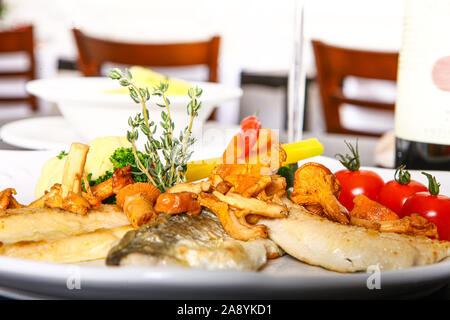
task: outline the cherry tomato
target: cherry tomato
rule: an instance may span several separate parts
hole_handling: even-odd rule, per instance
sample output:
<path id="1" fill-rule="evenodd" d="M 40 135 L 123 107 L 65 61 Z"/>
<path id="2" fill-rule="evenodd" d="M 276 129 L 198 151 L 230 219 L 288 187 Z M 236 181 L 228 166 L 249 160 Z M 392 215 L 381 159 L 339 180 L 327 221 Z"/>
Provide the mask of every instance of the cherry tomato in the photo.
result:
<path id="1" fill-rule="evenodd" d="M 241 122 L 241 134 L 243 141 L 243 145 L 244 147 L 242 151 L 241 157 L 248 156 L 250 151 L 255 144 L 257 140 L 260 128 L 261 128 L 261 124 L 258 118 L 254 116 L 250 116 L 245 118 Z"/>
<path id="2" fill-rule="evenodd" d="M 227 147 L 223 155 L 223 159 L 224 163 L 237 163 L 238 158 L 242 159 L 246 159 L 252 149 L 257 143 L 260 129 L 261 129 L 261 124 L 258 118 L 254 116 L 250 116 L 245 118 L 241 121 L 241 131 L 234 136 L 232 140 Z"/>
<path id="3" fill-rule="evenodd" d="M 367 170 L 361 170 L 353 171 L 346 169 L 334 173 L 341 185 L 341 192 L 338 200 L 350 211 L 352 210 L 354 205 L 353 200 L 355 196 L 362 194 L 366 196 L 370 199 L 376 201 L 379 193 L 384 184 L 383 180 L 377 173 Z"/>
<path id="4" fill-rule="evenodd" d="M 362 194 L 366 196 L 370 199 L 376 201 L 379 193 L 384 184 L 383 179 L 375 172 L 367 170 L 360 170 L 360 162 L 357 142 L 355 149 L 350 143 L 345 142 L 351 153 L 350 155 L 337 155 L 340 161 L 347 169 L 341 170 L 335 173 L 335 175 L 341 185 L 341 192 L 338 200 L 350 211 L 352 210 L 354 205 L 353 200 L 355 196 Z"/>
<path id="5" fill-rule="evenodd" d="M 254 116 L 250 116 L 243 119 L 240 124 L 241 128 L 241 130 L 245 132 L 246 131 L 250 129 L 258 130 L 261 128 L 261 124 L 258 118 Z"/>
<path id="6" fill-rule="evenodd" d="M 386 183 L 381 189 L 379 193 L 377 201 L 390 209 L 396 213 L 401 217 L 402 209 L 404 203 L 408 197 L 418 192 L 422 192 L 428 190 L 426 186 L 419 182 L 410 179 L 410 175 L 408 171 L 404 170 L 406 166 L 400 166 L 396 171 L 394 175 L 394 179 Z"/>
<path id="7" fill-rule="evenodd" d="M 450 198 L 443 195 L 439 195 L 439 185 L 436 181 L 435 178 L 430 175 L 426 174 L 429 179 L 429 192 L 419 192 L 412 195 L 405 201 L 402 210 L 402 216 L 408 216 L 415 213 L 419 214 L 435 224 L 439 235 L 439 239 L 450 241 Z"/>

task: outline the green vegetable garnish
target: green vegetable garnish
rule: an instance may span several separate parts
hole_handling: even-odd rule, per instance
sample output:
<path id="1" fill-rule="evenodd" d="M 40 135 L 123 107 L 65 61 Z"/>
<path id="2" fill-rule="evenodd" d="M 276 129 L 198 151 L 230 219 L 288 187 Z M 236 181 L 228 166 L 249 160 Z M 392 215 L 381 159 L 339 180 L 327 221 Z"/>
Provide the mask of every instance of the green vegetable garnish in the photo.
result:
<path id="1" fill-rule="evenodd" d="M 90 186 L 92 187 L 101 183 L 109 179 L 113 176 L 114 171 L 119 168 L 123 168 L 130 165 L 132 170 L 131 174 L 135 182 L 147 182 L 147 177 L 139 171 L 138 166 L 137 168 L 132 148 L 126 148 L 122 147 L 115 150 L 113 154 L 109 159 L 113 165 L 113 169 L 107 171 L 96 179 L 92 181 L 92 173 L 87 174 L 87 180 Z M 137 153 L 141 161 L 144 162 L 148 160 L 148 156 L 138 151 Z M 115 195 L 103 200 L 103 203 L 115 203 Z M 82 183 L 83 190 L 85 190 L 83 181 Z"/>
<path id="2" fill-rule="evenodd" d="M 192 153 L 189 149 L 195 141 L 191 136 L 193 121 L 201 107 L 201 102 L 198 101 L 202 93 L 202 89 L 197 87 L 188 89 L 188 94 L 191 99 L 187 106 L 187 112 L 190 118 L 189 123 L 177 138 L 174 134 L 174 123 L 171 117 L 170 108 L 170 102 L 166 95 L 168 88 L 168 84 L 161 82 L 158 87 L 153 88 L 153 92 L 151 95 L 148 88 L 139 88 L 132 81 L 132 73 L 127 68 L 124 73 L 120 69 L 116 68 L 111 70 L 109 76 L 111 79 L 118 80 L 121 86 L 128 88 L 132 100 L 142 106 L 142 112 L 137 114 L 134 118 L 130 116 L 128 123 L 131 128 L 127 133 L 127 139 L 132 145 L 131 149 L 135 160 L 134 164 L 136 169 L 135 174 L 145 175 L 147 181 L 157 187 L 161 192 L 165 192 L 169 188 L 177 183 L 186 181 L 186 175 L 187 163 Z M 157 125 L 149 119 L 149 114 L 146 105 L 152 95 L 161 97 L 164 103 L 156 105 L 164 109 L 161 113 L 162 120 L 160 124 L 163 133 L 158 137 L 154 136 L 157 129 Z M 136 147 L 136 141 L 138 140 L 139 130 L 146 138 L 145 151 L 140 154 Z"/>
<path id="3" fill-rule="evenodd" d="M 59 152 L 61 153 L 56 157 L 61 160 L 63 158 L 69 154 L 67 153 L 63 150 L 64 151 Z"/>
<path id="4" fill-rule="evenodd" d="M 132 176 L 135 182 L 148 182 L 146 175 L 142 173 L 137 165 L 132 148 L 123 148 L 123 147 L 115 150 L 114 154 L 109 158 L 114 167 L 114 170 L 118 168 L 122 168 L 130 165 L 132 170 Z M 145 163 L 149 161 L 149 155 L 143 153 L 137 150 L 137 154 L 141 163 Z"/>
<path id="5" fill-rule="evenodd" d="M 286 190 L 287 190 L 293 187 L 295 176 L 295 172 L 298 168 L 298 164 L 296 163 L 292 164 L 290 164 L 282 167 L 278 170 L 277 174 L 285 178 L 286 180 Z"/>

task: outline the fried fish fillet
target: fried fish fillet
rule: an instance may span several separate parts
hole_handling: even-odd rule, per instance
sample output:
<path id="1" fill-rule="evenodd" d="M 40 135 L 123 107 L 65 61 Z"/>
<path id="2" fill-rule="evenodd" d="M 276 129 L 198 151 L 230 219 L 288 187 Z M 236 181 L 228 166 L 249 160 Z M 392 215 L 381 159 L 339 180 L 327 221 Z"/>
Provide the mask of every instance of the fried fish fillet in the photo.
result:
<path id="1" fill-rule="evenodd" d="M 50 262 L 75 263 L 101 259 L 105 258 L 113 243 L 121 239 L 125 233 L 131 230 L 132 226 L 123 226 L 110 229 L 101 229 L 88 233 L 81 234 L 53 240 L 31 241 L 24 241 L 7 245 L 0 246 L 0 255 L 11 257 L 37 260 Z"/>
<path id="2" fill-rule="evenodd" d="M 340 224 L 313 214 L 285 199 L 284 201 L 289 209 L 289 217 L 284 219 L 267 219 L 260 222 L 269 227 L 269 237 L 290 255 L 304 262 L 338 272 L 348 272 L 365 271 L 370 266 L 379 264 L 381 270 L 393 270 L 435 263 L 440 261 L 450 256 L 450 242 L 434 240 L 424 237 L 374 231 L 362 227 Z"/>
<path id="3" fill-rule="evenodd" d="M 155 266 L 169 265 L 186 266 L 197 268 L 210 269 L 257 270 L 265 264 L 268 257 L 273 258 L 281 256 L 282 252 L 270 239 L 259 239 L 247 241 L 234 240 L 226 233 L 217 217 L 210 212 L 204 211 L 200 214 L 191 216 L 186 214 L 170 215 L 160 214 L 155 221 L 140 228 L 127 233 L 118 244 L 111 249 L 106 260 L 107 265 L 132 265 Z"/>
<path id="4" fill-rule="evenodd" d="M 57 239 L 89 232 L 104 228 L 112 228 L 129 225 L 128 218 L 118 206 L 114 205 L 102 205 L 99 209 L 91 210 L 85 215 L 80 215 L 54 208 L 25 208 L 11 209 L 0 211 L 0 242 L 7 244 L 23 241 L 36 241 Z"/>

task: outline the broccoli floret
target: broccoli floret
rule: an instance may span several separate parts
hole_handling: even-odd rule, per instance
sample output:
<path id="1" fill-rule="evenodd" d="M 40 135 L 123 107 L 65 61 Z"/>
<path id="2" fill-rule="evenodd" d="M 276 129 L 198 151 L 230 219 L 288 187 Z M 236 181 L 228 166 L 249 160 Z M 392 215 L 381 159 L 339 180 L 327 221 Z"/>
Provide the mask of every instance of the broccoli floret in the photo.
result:
<path id="1" fill-rule="evenodd" d="M 113 171 L 106 171 L 104 175 L 101 176 L 94 180 L 92 180 L 92 173 L 89 173 L 86 178 L 90 186 L 92 187 L 105 181 L 109 179 L 113 176 Z M 112 195 L 112 196 L 108 198 L 103 200 L 102 203 L 107 204 L 116 204 L 116 195 Z M 81 182 L 82 189 L 86 192 L 86 187 L 85 189 L 84 181 Z"/>
<path id="2" fill-rule="evenodd" d="M 133 153 L 132 148 L 126 148 L 122 147 L 115 150 L 109 159 L 113 165 L 113 169 L 107 171 L 96 179 L 92 181 L 92 173 L 88 173 L 87 178 L 91 187 L 111 178 L 113 174 L 116 169 L 125 167 L 129 165 L 131 166 L 132 176 L 135 182 L 146 182 L 147 180 L 146 176 L 142 174 L 137 168 Z M 138 152 L 139 159 L 143 163 L 148 160 L 148 155 Z"/>
<path id="3" fill-rule="evenodd" d="M 134 156 L 132 150 L 132 148 L 126 148 L 122 147 L 115 150 L 113 154 L 109 158 L 115 169 L 124 167 L 130 164 L 133 168 L 135 165 L 135 161 Z"/>
<path id="4" fill-rule="evenodd" d="M 94 180 L 92 180 L 92 173 L 87 174 L 87 179 L 91 187 L 92 187 L 105 181 L 109 179 L 113 176 L 114 171 L 118 168 L 122 168 L 130 165 L 132 169 L 132 176 L 135 182 L 147 182 L 147 177 L 137 168 L 132 148 L 126 148 L 122 147 L 115 150 L 113 154 L 109 159 L 113 165 L 113 170 L 108 170 L 101 176 Z M 114 204 L 116 203 L 116 199 L 115 195 L 114 195 L 104 200 L 103 199 L 103 203 Z M 149 156 L 138 151 L 138 156 L 141 162 L 144 163 L 146 162 Z M 84 184 L 83 187 L 84 190 Z"/>
<path id="5" fill-rule="evenodd" d="M 109 158 L 114 167 L 114 170 L 118 168 L 122 168 L 130 164 L 132 171 L 132 176 L 135 182 L 147 182 L 147 178 L 137 167 L 132 148 L 126 148 L 122 147 L 115 150 L 114 154 Z M 142 164 L 147 162 L 149 156 L 141 152 L 137 151 L 138 156 Z"/>
<path id="6" fill-rule="evenodd" d="M 104 175 L 101 176 L 94 180 L 92 180 L 92 173 L 90 173 L 87 175 L 87 179 L 91 187 L 101 183 L 109 179 L 113 176 L 113 171 L 106 171 Z"/>

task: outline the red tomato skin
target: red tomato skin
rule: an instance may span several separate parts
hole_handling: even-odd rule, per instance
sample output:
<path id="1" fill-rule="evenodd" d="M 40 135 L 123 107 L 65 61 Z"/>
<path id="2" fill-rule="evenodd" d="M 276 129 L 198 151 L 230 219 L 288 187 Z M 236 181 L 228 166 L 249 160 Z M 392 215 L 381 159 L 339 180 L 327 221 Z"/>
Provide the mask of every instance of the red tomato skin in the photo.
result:
<path id="1" fill-rule="evenodd" d="M 394 180 L 393 180 L 386 183 L 381 189 L 379 193 L 377 201 L 390 209 L 399 215 L 400 219 L 402 216 L 402 209 L 403 205 L 408 198 L 412 195 L 418 192 L 425 192 L 428 190 L 426 186 L 416 181 L 411 180 L 409 184 L 403 185 Z"/>
<path id="2" fill-rule="evenodd" d="M 402 216 L 408 216 L 414 213 L 420 214 L 428 220 L 432 222 L 436 225 L 440 240 L 445 240 L 450 241 L 450 198 L 443 195 L 433 196 L 426 192 L 419 192 L 409 197 L 404 204 L 402 210 Z"/>
<path id="3" fill-rule="evenodd" d="M 362 194 L 366 196 L 370 199 L 376 201 L 379 193 L 384 184 L 383 180 L 377 173 L 367 170 L 361 170 L 353 171 L 346 169 L 334 173 L 341 185 L 341 192 L 338 200 L 340 201 L 342 205 L 346 207 L 348 211 L 352 210 L 354 205 L 353 198 L 358 195 Z"/>
<path id="4" fill-rule="evenodd" d="M 240 124 L 241 128 L 241 132 L 243 139 L 243 144 L 244 148 L 240 156 L 242 158 L 248 155 L 251 149 L 256 142 L 259 134 L 259 129 L 261 128 L 261 124 L 258 118 L 254 116 L 250 116 L 243 119 Z"/>
<path id="5" fill-rule="evenodd" d="M 245 132 L 246 131 L 249 129 L 259 130 L 261 128 L 261 124 L 258 118 L 254 116 L 250 116 L 243 119 L 240 124 L 241 128 L 241 130 Z"/>

